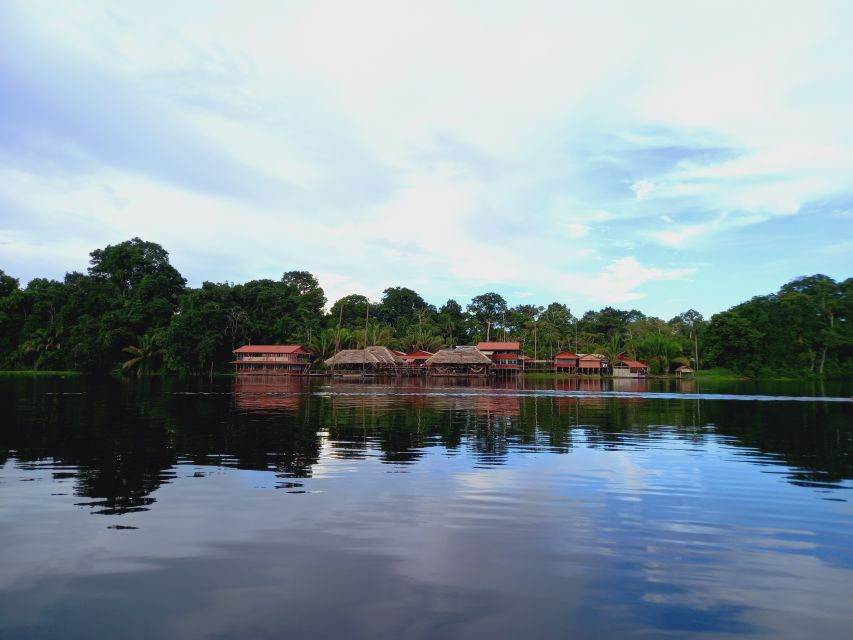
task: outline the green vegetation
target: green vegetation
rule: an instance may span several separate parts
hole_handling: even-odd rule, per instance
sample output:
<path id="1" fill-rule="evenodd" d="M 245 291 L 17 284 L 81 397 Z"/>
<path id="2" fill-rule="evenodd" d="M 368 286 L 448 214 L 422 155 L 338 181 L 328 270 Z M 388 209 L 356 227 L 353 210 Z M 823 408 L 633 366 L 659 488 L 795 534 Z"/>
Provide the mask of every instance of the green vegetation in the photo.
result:
<path id="1" fill-rule="evenodd" d="M 377 344 L 408 351 L 492 340 L 519 340 L 527 356 L 549 359 L 562 350 L 603 354 L 614 360 L 620 353 L 649 363 L 652 374 L 666 374 L 682 364 L 700 368 L 698 375 L 708 378 L 769 377 L 850 377 L 853 373 L 853 278 L 838 283 L 824 275 L 799 278 L 783 286 L 778 293 L 755 298 L 706 320 L 692 309 L 667 321 L 610 307 L 576 316 L 564 302 L 509 307 L 502 295 L 490 291 L 474 297 L 465 307 L 453 299 L 436 308 L 408 287 L 389 287 L 377 303 L 359 295 L 344 296 L 325 311 L 326 298 L 315 276 L 305 271 L 286 271 L 279 280 L 263 279 L 240 284 L 206 282 L 193 289 L 170 263 L 168 253 L 159 245 L 136 238 L 92 252 L 88 273 L 69 272 L 61 282 L 37 277 L 22 289 L 18 280 L 0 271 L 0 367 L 11 370 L 104 372 L 119 371 L 140 376 L 161 372 L 214 374 L 228 371 L 233 349 L 245 343 L 302 343 L 321 359 L 332 355 L 337 349 Z"/>
<path id="2" fill-rule="evenodd" d="M 746 379 L 746 376 L 734 372 L 728 369 L 717 367 L 697 371 L 694 375 L 695 378 L 715 381 L 734 381 Z"/>

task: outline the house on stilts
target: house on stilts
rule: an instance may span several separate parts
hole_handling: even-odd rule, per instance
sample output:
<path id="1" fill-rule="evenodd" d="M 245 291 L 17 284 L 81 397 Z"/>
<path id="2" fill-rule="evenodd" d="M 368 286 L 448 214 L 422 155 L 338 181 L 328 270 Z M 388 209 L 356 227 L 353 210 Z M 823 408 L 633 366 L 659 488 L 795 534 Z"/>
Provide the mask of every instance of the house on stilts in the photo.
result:
<path id="1" fill-rule="evenodd" d="M 489 358 L 492 363 L 492 372 L 497 375 L 514 375 L 522 371 L 521 348 L 520 342 L 514 341 L 509 342 L 479 342 L 476 348 L 483 354 Z"/>
<path id="2" fill-rule="evenodd" d="M 564 351 L 557 354 L 554 358 L 553 364 L 555 373 L 564 373 L 574 375 L 578 373 L 578 355 L 572 352 Z"/>
<path id="3" fill-rule="evenodd" d="M 298 375 L 306 373 L 310 367 L 314 358 L 302 345 L 245 345 L 233 350 L 234 360 L 230 363 L 235 366 L 235 373 L 240 374 L 289 375 Z"/>
<path id="4" fill-rule="evenodd" d="M 457 346 L 459 347 L 439 350 L 426 361 L 425 365 L 428 369 L 430 376 L 453 376 L 476 377 L 488 377 L 492 371 L 493 363 L 489 358 L 475 347 L 471 346 Z"/>
<path id="5" fill-rule="evenodd" d="M 348 349 L 340 351 L 333 356 L 325 360 L 325 364 L 331 368 L 334 374 L 348 375 L 364 373 L 374 374 L 379 373 L 397 373 L 399 369 L 403 367 L 404 361 L 395 353 L 385 346 L 370 346 L 363 349 Z"/>
<path id="6" fill-rule="evenodd" d="M 577 374 L 581 375 L 601 375 L 607 373 L 609 366 L 609 362 L 606 356 L 592 353 L 594 354 L 578 354 Z"/>

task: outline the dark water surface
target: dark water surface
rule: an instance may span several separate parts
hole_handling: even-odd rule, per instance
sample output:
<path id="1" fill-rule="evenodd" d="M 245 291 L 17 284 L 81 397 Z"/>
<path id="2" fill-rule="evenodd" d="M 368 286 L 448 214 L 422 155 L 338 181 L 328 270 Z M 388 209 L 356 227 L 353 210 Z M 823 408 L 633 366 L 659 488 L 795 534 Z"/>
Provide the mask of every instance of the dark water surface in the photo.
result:
<path id="1" fill-rule="evenodd" d="M 0 378 L 0 638 L 567 638 L 678 637 L 853 638 L 853 408 L 848 387 L 675 384 L 671 383 L 568 381 L 485 386 L 275 381 L 94 381 L 81 378 Z"/>

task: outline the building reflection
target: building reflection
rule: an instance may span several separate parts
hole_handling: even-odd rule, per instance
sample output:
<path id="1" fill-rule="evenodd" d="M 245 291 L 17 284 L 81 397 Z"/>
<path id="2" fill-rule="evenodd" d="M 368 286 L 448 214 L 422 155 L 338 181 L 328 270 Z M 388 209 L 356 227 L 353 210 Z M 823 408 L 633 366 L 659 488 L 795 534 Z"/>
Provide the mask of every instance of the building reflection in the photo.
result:
<path id="1" fill-rule="evenodd" d="M 306 384 L 298 378 L 283 376 L 273 376 L 254 375 L 250 376 L 236 376 L 233 391 L 235 408 L 246 411 L 265 411 L 286 409 L 291 410 L 297 410 L 302 402 L 302 396 L 306 390 Z"/>

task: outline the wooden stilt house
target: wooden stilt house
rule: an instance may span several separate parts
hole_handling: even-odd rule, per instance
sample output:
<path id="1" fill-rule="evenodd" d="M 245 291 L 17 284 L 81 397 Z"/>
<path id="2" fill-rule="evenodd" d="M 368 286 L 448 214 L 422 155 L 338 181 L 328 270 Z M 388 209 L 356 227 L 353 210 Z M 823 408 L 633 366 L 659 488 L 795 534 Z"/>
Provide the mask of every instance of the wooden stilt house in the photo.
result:
<path id="1" fill-rule="evenodd" d="M 234 350 L 234 360 L 230 363 L 235 365 L 235 373 L 242 374 L 289 375 L 298 375 L 307 372 L 313 359 L 310 353 L 300 345 L 246 345 Z"/>
<path id="2" fill-rule="evenodd" d="M 363 349 L 351 349 L 343 350 L 324 361 L 335 373 L 351 374 L 364 373 L 373 373 L 384 372 L 393 373 L 399 368 L 403 366 L 404 362 L 398 355 L 385 346 L 370 346 Z"/>
<path id="3" fill-rule="evenodd" d="M 439 350 L 427 360 L 425 364 L 428 368 L 431 376 L 451 376 L 486 377 L 490 374 L 493 364 L 489 358 L 473 346 L 459 347 Z"/>
<path id="4" fill-rule="evenodd" d="M 520 343 L 515 341 L 509 342 L 481 342 L 477 344 L 477 349 L 491 360 L 493 364 L 492 371 L 497 374 L 509 375 L 518 373 L 522 370 L 521 351 Z"/>
<path id="5" fill-rule="evenodd" d="M 578 355 L 572 352 L 564 351 L 557 354 L 554 359 L 554 369 L 555 373 L 565 373 L 573 375 L 578 373 Z"/>

